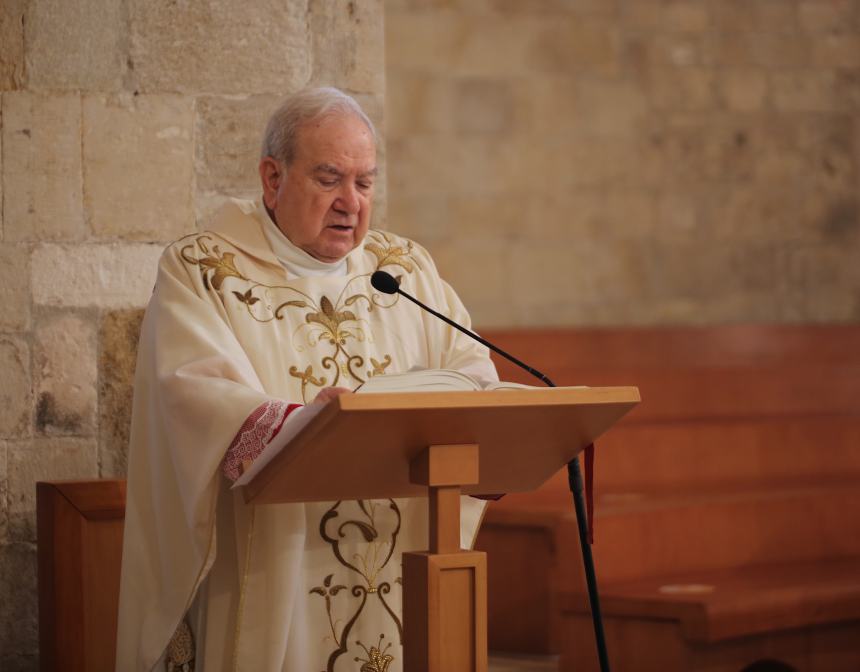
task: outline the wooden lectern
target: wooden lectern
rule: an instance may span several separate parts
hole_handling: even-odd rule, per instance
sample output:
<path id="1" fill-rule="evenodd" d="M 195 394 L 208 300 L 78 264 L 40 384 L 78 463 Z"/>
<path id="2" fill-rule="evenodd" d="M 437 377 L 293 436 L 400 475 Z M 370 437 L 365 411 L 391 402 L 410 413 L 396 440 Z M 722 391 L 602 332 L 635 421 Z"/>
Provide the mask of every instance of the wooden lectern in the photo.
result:
<path id="1" fill-rule="evenodd" d="M 429 551 L 403 554 L 404 605 L 404 670 L 411 672 L 487 672 L 486 587 L 486 554 L 460 549 L 460 495 L 517 492 L 536 489 L 640 401 L 636 387 L 609 388 L 568 388 L 459 392 L 344 394 L 326 406 L 244 489 L 246 502 L 254 504 L 429 496 Z M 337 472 L 328 470 L 326 479 L 317 478 L 323 465 L 338 464 Z"/>

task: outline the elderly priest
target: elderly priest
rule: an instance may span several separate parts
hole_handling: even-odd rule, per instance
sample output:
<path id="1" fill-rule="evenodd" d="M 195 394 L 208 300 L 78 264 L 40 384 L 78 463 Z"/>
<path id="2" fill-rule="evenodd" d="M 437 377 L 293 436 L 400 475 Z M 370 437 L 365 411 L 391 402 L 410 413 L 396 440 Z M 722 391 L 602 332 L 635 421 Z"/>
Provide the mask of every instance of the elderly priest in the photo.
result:
<path id="1" fill-rule="evenodd" d="M 440 277 L 428 252 L 411 240 L 368 228 L 377 174 L 375 128 L 355 100 L 334 88 L 305 90 L 288 98 L 267 123 L 259 169 L 263 192 L 257 202 L 232 200 L 216 215 L 207 230 L 178 240 L 165 250 L 142 329 L 136 375 L 121 586 L 117 670 L 240 670 L 249 672 L 402 671 L 401 552 L 426 546 L 426 500 L 349 501 L 252 507 L 244 504 L 240 490 L 229 488 L 241 469 L 313 404 L 321 404 L 373 377 L 416 367 L 460 369 L 486 381 L 497 379 L 486 349 L 399 298 L 374 292 L 369 276 L 380 268 L 394 274 L 409 292 L 467 326 L 470 320 L 456 294 Z M 468 546 L 475 534 L 483 503 L 473 499 L 464 503 L 461 537 Z M 321 465 L 317 478 L 323 481 L 338 464 Z"/>

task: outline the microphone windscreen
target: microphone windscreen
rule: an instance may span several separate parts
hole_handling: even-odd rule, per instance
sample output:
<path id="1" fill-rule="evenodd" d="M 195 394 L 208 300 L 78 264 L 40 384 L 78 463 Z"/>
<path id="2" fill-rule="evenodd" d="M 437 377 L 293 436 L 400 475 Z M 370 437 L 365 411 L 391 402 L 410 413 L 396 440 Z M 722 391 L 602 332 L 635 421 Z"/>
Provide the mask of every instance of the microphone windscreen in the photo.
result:
<path id="1" fill-rule="evenodd" d="M 399 285 L 396 279 L 388 273 L 384 271 L 378 270 L 372 274 L 371 279 L 372 286 L 379 291 L 388 294 L 396 294 L 399 288 Z"/>

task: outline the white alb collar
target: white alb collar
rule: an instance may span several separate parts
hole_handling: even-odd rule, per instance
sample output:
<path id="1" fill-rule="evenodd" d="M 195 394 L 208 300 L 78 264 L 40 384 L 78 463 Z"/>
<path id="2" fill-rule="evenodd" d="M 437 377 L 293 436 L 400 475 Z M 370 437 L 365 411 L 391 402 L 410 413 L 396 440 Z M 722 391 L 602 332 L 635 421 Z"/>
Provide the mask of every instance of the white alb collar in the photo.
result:
<path id="1" fill-rule="evenodd" d="M 342 277 L 347 275 L 347 256 L 335 262 L 325 262 L 315 258 L 291 242 L 272 220 L 261 200 L 259 205 L 260 211 L 260 218 L 263 223 L 263 232 L 270 245 L 275 256 L 290 275 L 298 277 Z"/>

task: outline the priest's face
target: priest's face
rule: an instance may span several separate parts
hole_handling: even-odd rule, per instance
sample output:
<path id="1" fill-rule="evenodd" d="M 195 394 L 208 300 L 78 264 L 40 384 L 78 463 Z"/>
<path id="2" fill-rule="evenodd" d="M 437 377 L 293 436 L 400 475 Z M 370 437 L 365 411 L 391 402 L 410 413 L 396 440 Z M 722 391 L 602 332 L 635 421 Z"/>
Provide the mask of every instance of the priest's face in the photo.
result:
<path id="1" fill-rule="evenodd" d="M 376 170 L 376 153 L 372 133 L 362 120 L 354 116 L 345 114 L 326 117 L 306 123 L 299 129 L 295 157 L 288 166 L 270 157 L 263 159 L 259 168 L 262 181 L 264 203 L 274 215 L 276 224 L 292 243 L 321 261 L 330 262 L 338 261 L 361 243 L 369 227 Z"/>

